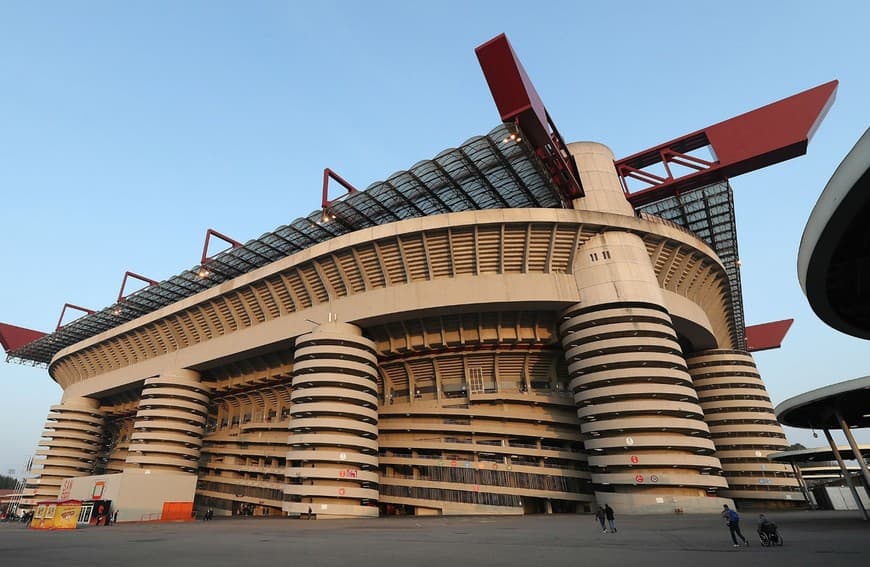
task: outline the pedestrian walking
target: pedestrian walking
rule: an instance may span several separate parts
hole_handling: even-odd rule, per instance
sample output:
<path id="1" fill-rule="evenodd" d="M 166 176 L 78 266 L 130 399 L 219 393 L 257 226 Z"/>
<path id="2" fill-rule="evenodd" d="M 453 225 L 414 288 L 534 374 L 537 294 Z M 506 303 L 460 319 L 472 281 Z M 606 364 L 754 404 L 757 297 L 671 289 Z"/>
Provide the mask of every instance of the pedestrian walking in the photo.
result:
<path id="1" fill-rule="evenodd" d="M 742 541 L 744 546 L 749 546 L 749 542 L 743 535 L 740 530 L 739 523 L 739 516 L 737 512 L 733 510 L 731 510 L 727 504 L 724 504 L 721 516 L 726 519 L 726 524 L 729 528 L 734 547 L 740 547 L 737 537 L 739 537 Z"/>
<path id="2" fill-rule="evenodd" d="M 598 521 L 602 530 L 602 533 L 607 533 L 605 522 L 606 518 L 606 513 L 604 509 L 600 505 L 598 509 L 595 513 L 595 517 Z"/>
<path id="3" fill-rule="evenodd" d="M 613 509 L 608 505 L 610 504 L 605 504 L 605 514 L 611 533 L 616 533 L 617 531 L 615 524 L 615 514 Z"/>

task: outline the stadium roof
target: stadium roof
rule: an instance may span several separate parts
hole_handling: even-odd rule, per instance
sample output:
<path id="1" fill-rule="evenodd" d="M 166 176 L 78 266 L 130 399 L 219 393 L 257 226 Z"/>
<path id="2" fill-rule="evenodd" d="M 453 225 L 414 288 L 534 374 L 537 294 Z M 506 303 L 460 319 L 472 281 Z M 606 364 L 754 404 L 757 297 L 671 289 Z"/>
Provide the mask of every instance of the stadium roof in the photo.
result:
<path id="1" fill-rule="evenodd" d="M 553 122 L 503 33 L 477 48 L 477 55 L 504 123 L 485 136 L 479 136 L 373 185 L 360 193 L 338 176 L 333 177 L 350 191 L 342 199 L 327 200 L 326 169 L 323 208 L 242 245 L 210 230 L 211 234 L 228 241 L 233 247 L 208 259 L 204 253 L 201 265 L 158 283 L 128 272 L 127 276 L 147 281 L 150 285 L 97 312 L 90 312 L 49 334 L 0 323 L 0 340 L 10 361 L 45 365 L 62 349 L 311 246 L 354 231 L 399 220 L 467 210 L 532 207 L 558 208 L 571 206 L 571 200 L 583 194 L 575 164 Z M 802 155 L 812 134 L 833 102 L 838 82 L 833 81 L 614 162 L 628 199 L 635 207 L 665 218 L 700 236 L 717 252 L 728 273 L 738 348 L 746 348 L 744 321 L 732 192 L 727 178 Z M 629 176 L 651 186 L 633 194 L 626 182 Z M 710 147 L 715 161 L 704 160 L 689 153 L 704 147 Z M 689 169 L 689 174 L 674 175 L 672 164 Z M 662 164 L 667 174 L 663 176 L 648 169 Z"/>
<path id="2" fill-rule="evenodd" d="M 248 242 L 215 255 L 209 261 L 161 282 L 140 289 L 113 305 L 81 317 L 43 336 L 7 351 L 7 361 L 48 364 L 56 353 L 69 346 L 314 245 L 338 236 L 369 227 L 405 219 L 461 211 L 504 208 L 562 208 L 560 197 L 529 145 L 511 138 L 513 131 L 509 125 L 501 125 L 485 136 L 474 137 L 457 148 L 443 151 L 432 160 L 421 161 L 408 170 L 395 173 L 387 179 L 370 185 L 365 191 L 352 192 L 340 199 L 331 202 L 327 210 L 319 210 Z"/>
<path id="3" fill-rule="evenodd" d="M 246 243 L 217 254 L 201 265 L 134 292 L 108 307 L 81 317 L 48 334 L 34 333 L 35 340 L 7 349 L 7 361 L 47 365 L 60 350 L 304 249 L 338 236 L 369 227 L 405 219 L 460 211 L 505 208 L 559 208 L 563 206 L 559 192 L 545 172 L 532 147 L 523 141 L 513 141 L 511 125 L 501 125 L 485 136 L 473 137 L 458 148 L 446 150 L 431 160 L 421 161 L 408 170 L 397 172 L 387 179 L 370 185 L 365 191 L 353 191 L 329 204 L 327 210 L 317 210 Z M 657 214 L 695 233 L 712 246 L 725 264 L 731 285 L 732 299 L 739 340 L 743 341 L 743 322 L 733 205 L 730 185 L 718 183 L 646 206 L 642 209 Z"/>

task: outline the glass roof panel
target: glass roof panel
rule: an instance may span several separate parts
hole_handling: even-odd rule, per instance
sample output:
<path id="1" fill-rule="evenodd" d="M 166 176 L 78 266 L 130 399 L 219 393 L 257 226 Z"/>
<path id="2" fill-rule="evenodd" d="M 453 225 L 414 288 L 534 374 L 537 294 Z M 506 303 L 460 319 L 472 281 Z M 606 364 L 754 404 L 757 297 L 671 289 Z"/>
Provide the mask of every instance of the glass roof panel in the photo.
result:
<path id="1" fill-rule="evenodd" d="M 237 247 L 218 253 L 201 267 L 208 269 L 206 277 L 199 277 L 200 265 L 155 285 L 136 291 L 119 304 L 80 318 L 43 337 L 8 354 L 8 359 L 23 363 L 48 364 L 53 356 L 62 349 L 257 268 L 324 241 L 353 231 L 402 219 L 484 208 L 531 207 L 561 208 L 559 197 L 530 148 L 523 143 L 501 143 L 511 132 L 501 124 L 487 135 L 470 139 L 459 148 L 442 151 L 435 159 L 419 162 L 407 171 L 396 172 L 385 181 L 373 183 L 364 191 L 349 194 L 331 205 L 329 211 L 336 218 L 324 221 L 320 209 Z"/>

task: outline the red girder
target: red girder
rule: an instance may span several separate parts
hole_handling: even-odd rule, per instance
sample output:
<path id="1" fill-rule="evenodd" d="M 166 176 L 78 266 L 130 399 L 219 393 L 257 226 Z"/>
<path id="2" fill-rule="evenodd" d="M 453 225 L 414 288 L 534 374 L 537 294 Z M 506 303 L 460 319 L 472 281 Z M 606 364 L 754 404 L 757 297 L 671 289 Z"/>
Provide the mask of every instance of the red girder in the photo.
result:
<path id="1" fill-rule="evenodd" d="M 328 209 L 333 203 L 349 194 L 353 194 L 359 191 L 351 184 L 332 170 L 329 168 L 325 168 L 323 175 L 322 200 L 322 206 L 324 210 Z M 328 195 L 330 179 L 333 179 L 346 189 L 347 193 L 334 199 L 330 200 Z"/>
<path id="2" fill-rule="evenodd" d="M 84 314 L 89 315 L 94 313 L 94 310 L 93 310 L 75 305 L 66 302 L 60 315 L 56 329 L 57 330 L 61 329 L 64 325 L 63 324 L 63 320 L 65 313 L 68 308 L 83 312 Z"/>
<path id="3" fill-rule="evenodd" d="M 43 337 L 46 333 L 4 323 L 0 323 L 0 344 L 7 353 L 15 351 L 24 346 Z"/>
<path id="4" fill-rule="evenodd" d="M 126 284 L 129 278 L 134 278 L 146 283 L 150 286 L 157 285 L 158 283 L 157 281 L 150 279 L 130 271 L 126 271 L 124 276 L 120 290 L 118 295 L 117 302 L 123 301 L 127 297 L 124 293 Z"/>
<path id="5" fill-rule="evenodd" d="M 212 259 L 208 254 L 208 249 L 211 237 L 214 236 L 225 242 L 231 246 L 231 248 L 237 248 L 242 246 L 242 244 L 229 237 L 209 228 L 207 232 L 202 253 L 200 264 L 206 264 Z"/>
<path id="6" fill-rule="evenodd" d="M 573 158 L 568 152 L 563 140 L 505 35 L 501 34 L 476 48 L 476 54 L 503 122 L 515 125 L 517 136 L 505 142 L 520 141 L 524 138 L 544 164 L 565 205 L 570 208 L 572 199 L 584 196 L 579 174 Z"/>
<path id="7" fill-rule="evenodd" d="M 794 319 L 788 319 L 750 326 L 745 328 L 746 346 L 747 351 L 751 352 L 755 352 L 772 349 L 780 348 L 785 336 L 793 323 Z"/>
<path id="8" fill-rule="evenodd" d="M 749 172 L 805 154 L 809 140 L 834 101 L 838 84 L 835 80 L 730 119 L 616 161 L 615 164 L 628 200 L 636 207 Z M 715 161 L 711 162 L 686 154 L 709 145 Z M 651 186 L 632 193 L 627 184 L 627 178 L 639 180 Z M 678 177 L 673 175 L 670 167 L 672 163 L 696 170 Z M 661 163 L 667 174 L 666 178 L 649 172 L 645 168 Z"/>
<path id="9" fill-rule="evenodd" d="M 323 174 L 322 201 L 322 214 L 321 221 L 326 222 L 335 218 L 335 214 L 330 209 L 333 203 L 351 194 L 358 192 L 356 188 L 342 177 L 329 168 L 325 168 Z M 331 200 L 329 198 L 329 179 L 333 179 L 345 188 L 347 192 Z"/>

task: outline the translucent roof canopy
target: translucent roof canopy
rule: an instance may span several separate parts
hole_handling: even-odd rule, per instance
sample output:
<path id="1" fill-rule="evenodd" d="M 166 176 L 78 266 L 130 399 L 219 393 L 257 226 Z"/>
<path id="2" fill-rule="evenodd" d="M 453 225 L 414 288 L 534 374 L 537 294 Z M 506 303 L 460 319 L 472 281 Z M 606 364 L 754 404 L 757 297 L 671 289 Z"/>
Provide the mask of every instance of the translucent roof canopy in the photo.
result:
<path id="1" fill-rule="evenodd" d="M 640 212 L 655 215 L 670 221 L 692 232 L 711 246 L 722 262 L 729 279 L 734 320 L 737 334 L 737 348 L 746 349 L 742 289 L 739 268 L 739 259 L 733 193 L 730 185 L 727 181 L 714 184 L 695 190 L 673 196 L 639 207 Z"/>
<path id="2" fill-rule="evenodd" d="M 56 353 L 69 346 L 314 245 L 357 230 L 405 219 L 469 210 L 508 208 L 561 208 L 559 196 L 528 144 L 510 141 L 511 127 L 502 124 L 487 135 L 470 139 L 458 148 L 446 150 L 431 160 L 421 161 L 408 170 L 395 173 L 387 179 L 370 185 L 365 191 L 351 193 L 330 205 L 327 218 L 320 209 L 242 245 L 217 254 L 206 263 L 130 294 L 119 303 L 82 317 L 63 326 L 56 331 L 8 353 L 8 360 L 47 365 Z"/>
<path id="3" fill-rule="evenodd" d="M 446 150 L 431 160 L 421 161 L 408 170 L 395 173 L 386 180 L 373 183 L 365 191 L 352 192 L 330 204 L 326 212 L 319 209 L 244 244 L 217 254 L 206 263 L 134 292 L 120 302 L 66 324 L 57 330 L 7 353 L 7 360 L 46 366 L 56 353 L 67 347 L 329 239 L 369 227 L 406 219 L 460 211 L 506 208 L 562 208 L 561 197 L 528 143 L 513 141 L 511 125 L 501 125 L 485 136 L 473 137 L 458 148 Z M 644 205 L 639 211 L 667 219 L 698 235 L 716 251 L 725 266 L 731 286 L 732 305 L 739 349 L 745 347 L 742 300 L 732 190 L 726 181 Z"/>

